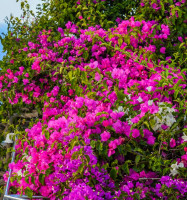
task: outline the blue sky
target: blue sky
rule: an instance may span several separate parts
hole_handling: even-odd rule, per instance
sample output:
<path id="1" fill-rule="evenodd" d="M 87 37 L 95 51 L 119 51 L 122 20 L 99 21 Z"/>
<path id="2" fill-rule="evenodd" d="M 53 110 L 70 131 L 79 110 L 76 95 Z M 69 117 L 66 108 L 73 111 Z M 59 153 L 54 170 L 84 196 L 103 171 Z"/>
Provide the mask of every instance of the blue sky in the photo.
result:
<path id="1" fill-rule="evenodd" d="M 0 35 L 2 32 L 6 32 L 7 27 L 6 24 L 1 24 L 0 22 Z M 2 49 L 3 51 L 1 43 L 0 44 L 0 60 L 1 60 L 3 56 Z"/>
<path id="2" fill-rule="evenodd" d="M 7 33 L 6 32 L 6 25 L 4 21 L 5 17 L 7 16 L 9 18 L 11 14 L 16 17 L 20 17 L 22 12 L 21 11 L 20 5 L 21 0 L 20 1 L 20 2 L 16 3 L 16 0 L 1 0 L 0 7 L 0 35 L 3 32 Z M 41 0 L 28 0 L 29 4 L 30 4 L 30 8 L 34 11 L 37 10 L 35 9 L 37 4 L 41 3 Z M 2 59 L 3 55 L 2 50 L 2 46 L 0 42 L 0 60 Z"/>

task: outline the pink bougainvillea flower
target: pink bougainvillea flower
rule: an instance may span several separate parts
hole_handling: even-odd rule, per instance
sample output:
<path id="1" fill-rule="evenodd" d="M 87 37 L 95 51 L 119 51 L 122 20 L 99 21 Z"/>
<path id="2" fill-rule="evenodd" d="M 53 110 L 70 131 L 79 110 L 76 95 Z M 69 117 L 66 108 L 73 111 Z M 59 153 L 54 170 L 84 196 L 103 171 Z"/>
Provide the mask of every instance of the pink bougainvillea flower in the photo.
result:
<path id="1" fill-rule="evenodd" d="M 160 50 L 161 53 L 164 54 L 165 54 L 166 47 L 165 49 L 165 47 L 161 47 Z"/>
<path id="2" fill-rule="evenodd" d="M 183 38 L 181 37 L 182 36 L 178 37 L 178 40 L 182 43 L 183 42 Z"/>
<path id="3" fill-rule="evenodd" d="M 133 118 L 132 117 L 131 122 L 136 123 L 138 123 L 140 119 L 140 118 L 141 117 L 137 116 Z"/>
<path id="4" fill-rule="evenodd" d="M 156 9 L 157 8 L 157 4 L 155 3 L 154 3 L 151 5 L 153 9 Z"/>
<path id="5" fill-rule="evenodd" d="M 42 195 L 42 196 L 46 197 L 50 195 L 49 194 L 52 192 L 52 188 L 48 186 L 41 186 L 39 190 L 39 191 Z"/>
<path id="6" fill-rule="evenodd" d="M 25 85 L 29 83 L 29 80 L 27 79 L 23 79 L 23 84 Z"/>
<path id="7" fill-rule="evenodd" d="M 173 148 L 176 146 L 176 142 L 175 139 L 171 138 L 170 141 L 170 147 Z"/>
<path id="8" fill-rule="evenodd" d="M 154 67 L 153 63 L 147 63 L 148 67 L 150 68 L 154 68 Z"/>
<path id="9" fill-rule="evenodd" d="M 144 7 L 146 5 L 144 3 L 140 3 L 141 7 Z"/>
<path id="10" fill-rule="evenodd" d="M 14 64 L 14 59 L 11 59 L 10 62 L 12 64 Z"/>
<path id="11" fill-rule="evenodd" d="M 187 154 L 186 154 L 182 156 L 181 155 L 181 159 L 184 164 L 185 167 L 187 167 Z"/>
<path id="12" fill-rule="evenodd" d="M 68 92 L 71 97 L 74 93 L 75 92 L 71 89 L 69 90 L 68 91 Z"/>
<path id="13" fill-rule="evenodd" d="M 139 137 L 140 135 L 140 131 L 137 129 L 133 129 L 132 132 L 132 137 L 135 138 Z"/>
<path id="14" fill-rule="evenodd" d="M 29 76 L 29 74 L 27 72 L 24 76 L 28 78 Z"/>
<path id="15" fill-rule="evenodd" d="M 161 124 L 161 128 L 164 130 L 165 130 L 169 127 L 168 126 L 163 124 L 162 126 Z"/>
<path id="16" fill-rule="evenodd" d="M 180 2 L 176 2 L 175 5 L 177 6 L 181 6 L 181 3 Z"/>
<path id="17" fill-rule="evenodd" d="M 154 145 L 156 138 L 153 136 L 148 136 L 147 143 L 150 145 Z"/>
<path id="18" fill-rule="evenodd" d="M 28 47 L 24 47 L 23 50 L 24 51 L 28 51 Z"/>
<path id="19" fill-rule="evenodd" d="M 111 134 L 109 132 L 105 131 L 101 134 L 101 141 L 107 141 L 111 136 Z"/>
<path id="20" fill-rule="evenodd" d="M 98 81 L 99 81 L 101 77 L 99 73 L 97 71 L 95 75 L 95 80 Z"/>

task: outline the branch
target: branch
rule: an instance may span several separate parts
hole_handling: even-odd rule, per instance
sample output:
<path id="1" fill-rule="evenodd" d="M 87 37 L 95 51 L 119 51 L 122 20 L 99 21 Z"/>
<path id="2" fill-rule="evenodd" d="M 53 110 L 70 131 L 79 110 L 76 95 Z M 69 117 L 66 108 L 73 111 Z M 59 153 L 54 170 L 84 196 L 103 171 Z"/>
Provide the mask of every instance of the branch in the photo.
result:
<path id="1" fill-rule="evenodd" d="M 25 118 L 34 118 L 38 117 L 38 113 L 37 110 L 33 110 L 32 113 L 24 113 L 20 114 L 20 116 L 18 117 Z"/>

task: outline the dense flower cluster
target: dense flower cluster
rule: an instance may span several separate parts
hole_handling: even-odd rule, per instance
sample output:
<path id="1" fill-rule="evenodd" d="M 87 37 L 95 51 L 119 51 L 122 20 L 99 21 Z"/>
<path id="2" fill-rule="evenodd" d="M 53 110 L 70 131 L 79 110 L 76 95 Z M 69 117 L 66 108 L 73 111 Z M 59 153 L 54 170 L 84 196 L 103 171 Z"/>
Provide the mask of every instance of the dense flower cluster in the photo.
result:
<path id="1" fill-rule="evenodd" d="M 0 78 L 1 95 L 9 100 L 13 107 L 19 104 L 28 106 L 43 105 L 41 117 L 33 126 L 25 130 L 25 134 L 21 135 L 16 147 L 17 155 L 17 161 L 8 166 L 13 170 L 12 187 L 18 188 L 16 192 L 26 194 L 40 194 L 55 199 L 109 199 L 149 199 L 168 198 L 172 195 L 178 199 L 184 198 L 187 193 L 187 181 L 183 179 L 186 175 L 187 160 L 185 135 L 187 131 L 186 116 L 186 101 L 184 97 L 186 90 L 185 72 L 181 72 L 168 57 L 158 57 L 159 52 L 165 54 L 168 50 L 162 46 L 170 33 L 168 26 L 161 24 L 161 30 L 157 29 L 158 24 L 154 21 L 135 21 L 133 17 L 129 20 L 123 21 L 117 26 L 106 31 L 98 26 L 89 28 L 85 30 L 78 30 L 77 26 L 70 22 L 66 23 L 66 29 L 58 28 L 58 35 L 54 36 L 50 30 L 43 30 L 38 36 L 38 43 L 30 42 L 18 52 L 24 52 L 28 59 L 28 66 L 20 66 L 19 61 L 12 58 L 12 68 L 7 70 Z M 174 147 L 178 150 L 171 153 Z"/>
<path id="2" fill-rule="evenodd" d="M 155 1 L 146 0 L 142 0 L 141 4 L 140 2 L 141 7 L 143 7 L 146 5 L 144 4 L 149 4 L 151 8 L 155 10 L 156 11 L 162 10 L 163 8 L 164 6 L 164 8 L 170 6 L 170 10 L 166 9 L 165 8 L 165 13 L 169 19 L 170 16 L 171 17 L 177 16 L 176 17 L 178 18 L 181 14 L 181 10 L 179 8 L 183 6 L 185 6 L 186 0 L 182 0 L 176 1 L 178 0 L 167 1 L 163 1 L 159 0 Z M 179 39 L 180 41 L 180 38 Z"/>

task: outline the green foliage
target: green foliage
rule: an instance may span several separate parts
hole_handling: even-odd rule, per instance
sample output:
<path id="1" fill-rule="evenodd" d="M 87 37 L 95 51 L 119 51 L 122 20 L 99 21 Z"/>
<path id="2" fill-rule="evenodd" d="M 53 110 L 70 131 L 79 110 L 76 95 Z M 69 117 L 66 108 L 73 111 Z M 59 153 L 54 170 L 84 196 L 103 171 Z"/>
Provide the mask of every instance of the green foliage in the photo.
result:
<path id="1" fill-rule="evenodd" d="M 166 42 L 162 44 L 165 46 L 167 50 L 165 56 L 166 57 L 172 56 L 171 57 L 176 59 L 177 58 L 176 62 L 182 68 L 186 68 L 187 58 L 187 52 L 186 48 L 187 42 L 185 38 L 186 38 L 187 23 L 187 8 L 185 3 L 180 3 L 179 5 L 175 4 L 178 2 L 172 0 L 168 1 L 169 0 L 162 0 L 158 1 L 154 0 L 143 0 L 144 6 L 139 6 L 137 11 L 135 17 L 136 20 L 140 20 L 145 19 L 143 20 L 149 21 L 154 20 L 160 24 L 164 24 L 170 27 L 170 35 Z M 183 41 L 184 42 L 178 41 L 180 36 Z M 153 5 L 154 3 L 156 6 L 156 10 Z M 161 32 L 161 28 L 160 26 L 160 30 Z"/>

